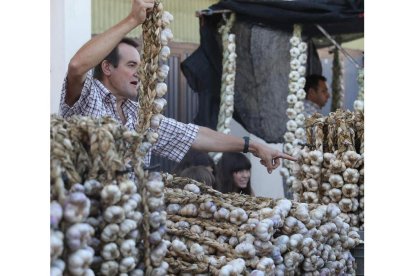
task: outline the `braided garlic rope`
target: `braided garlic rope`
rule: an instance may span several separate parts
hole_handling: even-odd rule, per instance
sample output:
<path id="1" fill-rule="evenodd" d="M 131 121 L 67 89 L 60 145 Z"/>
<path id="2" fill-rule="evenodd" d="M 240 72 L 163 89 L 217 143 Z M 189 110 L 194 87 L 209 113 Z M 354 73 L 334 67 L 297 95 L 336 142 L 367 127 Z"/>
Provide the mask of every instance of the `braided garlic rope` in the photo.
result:
<path id="1" fill-rule="evenodd" d="M 220 107 L 217 126 L 217 131 L 226 134 L 230 133 L 230 124 L 234 109 L 234 91 L 236 68 L 236 61 L 237 53 L 236 55 L 235 34 L 229 33 L 235 21 L 235 13 L 231 13 L 230 17 L 226 21 L 218 30 L 222 37 L 223 56 L 222 63 L 221 97 Z M 213 158 L 216 164 L 222 156 L 222 152 L 212 153 Z"/>
<path id="2" fill-rule="evenodd" d="M 294 199 L 301 202 L 310 203 L 335 204 L 341 211 L 340 217 L 347 223 L 355 229 L 363 229 L 364 208 L 364 180 L 363 131 L 364 125 L 362 112 L 352 112 L 339 110 L 332 112 L 326 117 L 315 114 L 306 120 L 306 127 L 309 147 L 302 149 L 299 154 L 298 167 L 294 173 L 294 178 L 291 183 Z"/>
<path id="3" fill-rule="evenodd" d="M 357 79 L 359 87 L 359 90 L 357 98 L 354 102 L 354 109 L 363 112 L 364 110 L 364 70 L 363 68 L 359 70 Z"/>
<path id="4" fill-rule="evenodd" d="M 333 74 L 331 88 L 332 86 L 332 100 L 331 111 L 333 112 L 337 110 L 338 109 L 342 109 L 344 96 L 343 72 L 343 67 L 340 58 L 339 54 L 339 50 L 336 46 L 333 51 L 333 57 L 332 72 Z"/>
<path id="5" fill-rule="evenodd" d="M 130 170 L 129 161 L 131 157 L 128 149 L 132 149 L 142 137 L 120 125 L 113 119 L 108 117 L 97 119 L 88 117 L 74 116 L 66 120 L 52 114 L 51 121 L 51 192 L 50 196 L 51 218 L 51 275 L 60 275 L 69 273 L 75 275 L 90 275 L 94 274 L 111 275 L 126 273 L 137 275 L 144 273 L 139 267 L 143 267 L 143 260 L 139 250 L 141 250 L 141 225 L 142 217 L 141 196 L 137 191 L 137 185 L 129 179 L 128 174 Z"/>
<path id="6" fill-rule="evenodd" d="M 291 70 L 289 74 L 289 94 L 287 97 L 288 108 L 286 112 L 289 120 L 286 125 L 287 130 L 284 136 L 285 143 L 283 147 L 284 152 L 291 155 L 297 153 L 298 145 L 306 141 L 304 126 L 305 121 L 304 108 L 304 100 L 306 96 L 306 93 L 303 88 L 304 88 L 306 81 L 305 76 L 306 72 L 307 50 L 307 44 L 302 42 L 301 35 L 302 27 L 300 25 L 294 24 L 293 35 L 290 40 L 291 46 L 290 52 L 291 58 L 290 66 Z M 288 160 L 283 160 L 283 168 L 281 168 L 281 175 L 287 180 L 292 174 L 294 163 Z M 288 183 L 290 183 L 295 179 L 291 177 Z"/>
<path id="7" fill-rule="evenodd" d="M 149 149 L 158 139 L 158 135 L 157 130 L 164 116 L 161 113 L 168 102 L 163 97 L 167 91 L 167 86 L 165 80 L 168 74 L 169 68 L 166 63 L 170 54 L 170 48 L 167 46 L 169 41 L 173 38 L 172 32 L 168 27 L 174 17 L 168 12 L 163 10 L 163 5 L 159 1 L 155 1 L 154 8 L 154 12 L 150 14 L 142 26 L 143 32 L 143 40 L 142 65 L 139 72 L 141 83 L 139 97 L 140 107 L 138 111 L 139 119 L 136 126 L 137 132 L 145 135 L 146 141 L 140 145 L 140 150 L 136 152 L 138 160 L 142 160 Z M 163 183 L 162 179 L 158 173 L 143 174 L 141 164 L 137 164 L 136 171 L 140 171 L 140 190 L 143 197 L 144 214 L 143 227 L 143 232 L 146 274 L 151 275 L 163 275 L 167 274 L 168 264 L 163 260 L 167 252 L 166 243 L 162 240 L 165 230 L 165 220 L 166 214 L 163 210 L 164 204 Z M 145 174 L 146 177 L 141 177 Z"/>

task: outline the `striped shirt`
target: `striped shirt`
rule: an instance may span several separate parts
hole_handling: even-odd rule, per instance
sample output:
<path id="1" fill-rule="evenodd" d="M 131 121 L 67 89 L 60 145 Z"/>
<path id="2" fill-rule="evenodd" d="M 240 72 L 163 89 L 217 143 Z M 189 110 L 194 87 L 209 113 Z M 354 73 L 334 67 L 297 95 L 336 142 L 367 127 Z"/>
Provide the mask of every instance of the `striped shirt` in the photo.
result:
<path id="1" fill-rule="evenodd" d="M 98 80 L 93 78 L 92 69 L 87 74 L 81 93 L 80 97 L 76 103 L 71 107 L 65 103 L 66 90 L 67 86 L 67 78 L 65 78 L 62 89 L 61 94 L 59 113 L 64 119 L 74 115 L 89 116 L 93 118 L 97 118 L 105 116 L 109 116 L 115 119 L 122 125 L 121 119 L 116 109 L 116 97 Z M 149 150 L 144 160 L 145 165 L 149 166 L 152 152 L 156 154 L 174 161 L 179 162 L 185 155 L 194 141 L 198 132 L 198 126 L 193 124 L 185 124 L 170 118 L 164 118 L 161 123 L 158 129 L 159 138 L 155 145 Z M 126 120 L 125 126 L 130 130 L 134 130 L 137 119 L 137 113 L 138 103 L 128 99 L 122 103 L 121 107 Z"/>

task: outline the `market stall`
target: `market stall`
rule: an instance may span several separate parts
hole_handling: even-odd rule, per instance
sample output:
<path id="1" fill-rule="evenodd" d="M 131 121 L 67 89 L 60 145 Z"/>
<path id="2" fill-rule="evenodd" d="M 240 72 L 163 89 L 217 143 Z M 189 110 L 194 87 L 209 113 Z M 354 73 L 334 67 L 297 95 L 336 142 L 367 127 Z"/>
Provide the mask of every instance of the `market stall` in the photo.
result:
<path id="1" fill-rule="evenodd" d="M 95 119 L 77 116 L 65 120 L 53 114 L 51 120 L 51 189 L 50 197 L 51 219 L 51 275 L 270 275 L 319 275 L 356 274 L 356 262 L 350 251 L 362 242 L 357 231 L 363 221 L 363 145 L 363 112 L 339 113 L 327 118 L 316 115 L 303 123 L 307 144 L 297 143 L 292 151 L 301 149 L 296 171 L 293 162 L 286 165 L 285 175 L 292 180 L 295 193 L 295 199 L 274 199 L 233 194 L 223 194 L 196 181 L 157 172 L 148 172 L 143 169 L 144 156 L 158 138 L 157 130 L 163 117 L 161 113 L 166 104 L 164 96 L 167 91 L 165 81 L 169 68 L 164 64 L 169 55 L 168 43 L 173 36 L 168 26 L 173 19 L 171 14 L 163 10 L 162 4 L 156 1 L 156 9 L 143 25 L 143 42 L 142 65 L 139 72 L 141 81 L 139 97 L 140 107 L 135 131 L 128 130 L 110 118 Z M 222 104 L 218 127 L 224 134 L 228 128 L 228 119 L 232 117 L 232 108 L 236 78 L 236 36 L 229 34 L 236 17 L 232 16 L 221 27 L 223 50 L 221 92 Z M 297 26 L 293 34 L 301 46 L 301 28 Z M 333 183 L 333 175 L 338 175 L 349 184 Z M 298 77 L 288 74 L 291 79 L 300 80 L 303 72 Z M 340 185 L 344 196 L 336 196 Z M 297 57 L 303 52 L 308 48 L 300 48 Z M 298 89 L 291 89 L 292 95 L 298 93 Z"/>

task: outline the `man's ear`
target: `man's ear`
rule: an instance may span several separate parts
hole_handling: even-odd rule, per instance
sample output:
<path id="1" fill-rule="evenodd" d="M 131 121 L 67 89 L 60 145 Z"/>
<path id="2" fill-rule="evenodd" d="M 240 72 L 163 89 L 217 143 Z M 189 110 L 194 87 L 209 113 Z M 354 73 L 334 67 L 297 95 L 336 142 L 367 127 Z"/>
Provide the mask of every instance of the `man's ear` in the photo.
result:
<path id="1" fill-rule="evenodd" d="M 104 75 L 106 76 L 110 76 L 111 74 L 112 69 L 112 65 L 109 61 L 105 60 L 101 63 L 101 68 Z"/>

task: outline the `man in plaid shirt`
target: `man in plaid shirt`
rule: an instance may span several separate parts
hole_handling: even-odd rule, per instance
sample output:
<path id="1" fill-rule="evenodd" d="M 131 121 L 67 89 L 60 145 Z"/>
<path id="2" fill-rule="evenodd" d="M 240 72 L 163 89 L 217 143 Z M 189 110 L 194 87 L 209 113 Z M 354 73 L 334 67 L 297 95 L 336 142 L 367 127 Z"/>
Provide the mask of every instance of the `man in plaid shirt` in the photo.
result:
<path id="1" fill-rule="evenodd" d="M 123 38 L 133 29 L 144 22 L 147 11 L 151 11 L 154 5 L 154 0 L 132 0 L 132 6 L 130 14 L 120 22 L 103 33 L 94 37 L 79 49 L 69 63 L 67 75 L 63 85 L 59 113 L 65 118 L 75 115 L 90 116 L 96 118 L 109 115 L 131 130 L 135 128 L 138 104 L 136 100 L 138 94 L 137 89 L 139 82 L 137 71 L 140 62 L 140 58 L 137 48 L 137 44 L 132 40 Z M 208 128 L 189 124 L 184 124 L 169 118 L 164 118 L 158 129 L 159 138 L 145 159 L 145 164 L 149 165 L 151 152 L 179 162 L 190 148 L 202 151 L 225 152 L 249 151 L 262 160 L 261 164 L 267 167 L 269 174 L 280 165 L 280 158 L 296 161 L 296 159 L 264 144 L 253 141 L 249 143 L 244 139 L 216 132 Z"/>

